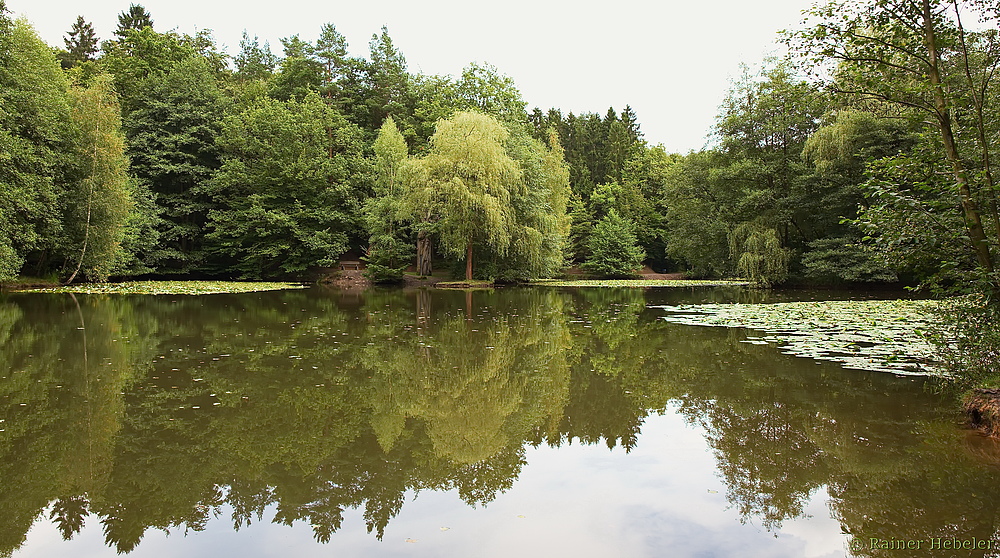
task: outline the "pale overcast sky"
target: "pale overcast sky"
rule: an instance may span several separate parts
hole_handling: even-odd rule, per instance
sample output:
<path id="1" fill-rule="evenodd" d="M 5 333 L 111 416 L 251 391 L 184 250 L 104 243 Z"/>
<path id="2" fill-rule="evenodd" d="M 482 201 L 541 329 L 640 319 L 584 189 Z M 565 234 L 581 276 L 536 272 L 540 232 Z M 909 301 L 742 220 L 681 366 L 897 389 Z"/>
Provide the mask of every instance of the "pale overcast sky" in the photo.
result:
<path id="1" fill-rule="evenodd" d="M 740 62 L 757 66 L 764 57 L 781 52 L 775 42 L 777 30 L 796 27 L 811 0 L 769 0 L 761 2 L 742 0 L 623 0 L 615 2 L 512 0 L 496 3 L 444 0 L 362 2 L 289 0 L 256 4 L 205 0 L 139 0 L 153 16 L 155 29 L 192 33 L 197 29 L 210 29 L 231 56 L 237 53 L 243 29 L 269 42 L 275 54 L 281 54 L 280 38 L 298 33 L 303 39 L 316 40 L 321 23 L 332 22 L 348 39 L 352 55 L 367 56 L 370 36 L 386 24 L 394 43 L 404 54 L 412 72 L 458 75 L 469 62 L 489 62 L 514 79 L 529 107 L 557 107 L 566 112 L 606 112 L 611 105 L 620 111 L 627 103 L 634 108 L 648 143 L 661 143 L 670 151 L 682 153 L 702 148 L 731 78 L 738 76 Z M 93 24 L 101 40 L 112 37 L 119 13 L 128 8 L 130 0 L 6 0 L 12 13 L 26 16 L 47 43 L 61 47 L 63 37 L 79 14 Z"/>

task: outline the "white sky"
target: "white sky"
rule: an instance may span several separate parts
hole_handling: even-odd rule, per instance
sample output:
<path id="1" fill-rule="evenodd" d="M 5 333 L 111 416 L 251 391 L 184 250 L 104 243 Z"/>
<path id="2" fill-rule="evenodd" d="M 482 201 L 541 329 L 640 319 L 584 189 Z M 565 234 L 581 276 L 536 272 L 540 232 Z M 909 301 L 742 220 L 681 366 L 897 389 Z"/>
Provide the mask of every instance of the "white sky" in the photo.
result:
<path id="1" fill-rule="evenodd" d="M 197 29 L 210 29 L 231 56 L 237 54 L 243 29 L 269 42 L 275 54 L 281 55 L 280 39 L 297 33 L 306 40 L 316 40 L 321 23 L 332 22 L 349 41 L 351 54 L 368 57 L 368 40 L 385 25 L 413 72 L 458 75 L 469 62 L 489 62 L 514 79 L 530 109 L 556 107 L 567 113 L 596 112 L 603 115 L 611 105 L 619 112 L 628 103 L 634 108 L 648 143 L 661 143 L 670 151 L 682 153 L 702 148 L 732 78 L 738 76 L 740 62 L 756 66 L 764 57 L 781 52 L 775 42 L 777 30 L 796 27 L 811 0 L 621 0 L 617 2 L 524 0 L 485 3 L 462 0 L 309 1 L 295 0 L 261 3 L 202 0 L 138 0 L 152 14 L 155 29 L 192 33 Z M 128 8 L 130 0 L 6 0 L 13 14 L 26 16 L 47 43 L 62 47 L 62 39 L 79 14 L 93 24 L 101 40 L 112 37 L 119 13 Z"/>

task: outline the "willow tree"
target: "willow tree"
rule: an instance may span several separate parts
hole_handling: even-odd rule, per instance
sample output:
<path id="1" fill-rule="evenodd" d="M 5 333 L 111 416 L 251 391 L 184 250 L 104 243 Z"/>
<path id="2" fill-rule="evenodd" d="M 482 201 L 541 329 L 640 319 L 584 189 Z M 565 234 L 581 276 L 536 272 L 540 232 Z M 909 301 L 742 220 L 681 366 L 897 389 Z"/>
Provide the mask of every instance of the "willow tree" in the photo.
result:
<path id="1" fill-rule="evenodd" d="M 788 250 L 782 247 L 777 231 L 762 224 L 759 220 L 743 222 L 730 232 L 729 237 L 731 258 L 736 262 L 736 273 L 755 284 L 765 288 L 783 281 L 787 278 L 790 255 Z"/>
<path id="2" fill-rule="evenodd" d="M 549 135 L 549 146 L 530 136 L 526 129 L 512 125 L 511 136 L 506 143 L 507 153 L 520 165 L 523 186 L 512 190 L 511 205 L 515 221 L 510 246 L 504 256 L 489 258 L 487 275 L 505 281 L 531 279 L 554 276 L 565 264 L 570 224 L 567 208 L 569 197 L 569 172 L 558 137 L 554 131 Z M 484 259 L 480 258 L 479 267 L 482 273 Z"/>
<path id="3" fill-rule="evenodd" d="M 88 279 L 102 281 L 107 279 L 118 260 L 127 221 L 133 205 L 129 189 L 128 164 L 125 152 L 125 142 L 117 99 L 111 87 L 111 76 L 106 74 L 96 78 L 90 88 L 70 87 L 71 117 L 78 130 L 75 146 L 79 180 L 68 185 L 63 205 L 67 214 L 64 227 L 69 236 L 66 243 L 67 260 L 76 264 L 66 283 L 71 283 L 82 270 Z"/>
<path id="4" fill-rule="evenodd" d="M 452 117 L 438 122 L 429 153 L 419 163 L 423 172 L 423 182 L 412 189 L 409 195 L 425 200 L 423 206 L 436 205 L 440 216 L 437 227 L 442 248 L 456 257 L 466 256 L 466 279 L 471 281 L 473 272 L 473 249 L 477 244 L 485 246 L 494 253 L 501 255 L 505 254 L 511 242 L 515 224 L 515 216 L 511 203 L 512 194 L 523 187 L 521 168 L 508 154 L 504 145 L 510 134 L 503 125 L 493 117 L 473 112 L 458 112 Z"/>

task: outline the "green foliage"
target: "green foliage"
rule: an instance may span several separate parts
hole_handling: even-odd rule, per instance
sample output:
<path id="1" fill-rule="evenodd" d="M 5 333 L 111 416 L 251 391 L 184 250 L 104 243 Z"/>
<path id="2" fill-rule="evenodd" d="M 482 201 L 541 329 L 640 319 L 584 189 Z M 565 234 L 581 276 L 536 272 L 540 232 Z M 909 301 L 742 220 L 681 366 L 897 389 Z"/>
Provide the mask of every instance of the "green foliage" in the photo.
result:
<path id="1" fill-rule="evenodd" d="M 373 146 L 375 154 L 375 184 L 374 195 L 365 201 L 364 208 L 366 228 L 370 236 L 365 259 L 368 263 L 365 275 L 374 282 L 397 282 L 401 280 L 403 272 L 408 265 L 412 252 L 406 229 L 401 222 L 401 207 L 404 185 L 403 172 L 408 153 L 404 139 L 390 115 L 383 124 Z"/>
<path id="2" fill-rule="evenodd" d="M 735 269 L 737 274 L 757 285 L 768 287 L 782 282 L 787 278 L 790 255 L 787 249 L 783 248 L 777 233 L 774 229 L 763 226 L 758 222 L 751 221 L 739 224 L 729 235 L 731 257 L 736 263 Z"/>
<path id="3" fill-rule="evenodd" d="M 581 266 L 586 270 L 603 277 L 626 277 L 634 275 L 641 265 L 646 253 L 639 245 L 634 232 L 634 223 L 621 217 L 613 207 L 596 224 L 588 242 L 590 257 Z"/>
<path id="4" fill-rule="evenodd" d="M 203 236 L 207 215 L 213 204 L 204 191 L 204 186 L 219 166 L 218 150 L 215 144 L 224 105 L 224 101 L 207 62 L 201 57 L 193 56 L 180 61 L 164 73 L 145 78 L 132 102 L 124 123 L 128 138 L 132 172 L 141 188 L 147 189 L 153 194 L 158 212 L 158 242 L 155 251 L 141 255 L 142 260 L 167 273 L 185 273 L 204 268 Z"/>
<path id="5" fill-rule="evenodd" d="M 897 274 L 888 266 L 886 261 L 869 246 L 860 244 L 860 239 L 847 237 L 818 239 L 808 244 L 809 251 L 802 256 L 801 261 L 806 277 L 820 283 L 878 283 L 893 282 L 897 280 Z"/>
<path id="6" fill-rule="evenodd" d="M 940 312 L 939 319 L 944 326 L 940 329 L 947 333 L 942 334 L 936 339 L 938 352 L 943 359 L 947 370 L 951 375 L 955 383 L 962 389 L 980 388 L 1000 388 L 1000 308 L 995 301 L 977 294 L 964 297 L 948 299 Z"/>
<path id="7" fill-rule="evenodd" d="M 861 209 L 856 223 L 867 236 L 877 254 L 900 273 L 914 278 L 927 288 L 940 292 L 951 291 L 968 292 L 974 288 L 976 261 L 968 246 L 965 225 L 959 212 L 955 211 L 955 200 L 949 191 L 948 170 L 943 161 L 933 154 L 933 145 L 924 144 L 908 153 L 881 159 L 871 164 L 868 170 L 870 178 L 865 184 L 869 199 L 866 207 Z"/>
<path id="8" fill-rule="evenodd" d="M 366 188 L 371 170 L 364 154 L 360 131 L 313 93 L 300 100 L 278 101 L 266 98 L 224 119 L 218 141 L 222 154 L 222 166 L 209 183 L 207 189 L 217 207 L 209 212 L 208 235 L 216 254 L 228 258 L 230 267 L 246 277 L 262 277 L 302 272 L 314 266 L 330 266 L 346 251 L 361 229 L 361 209 L 364 199 L 370 195 Z"/>
<path id="9" fill-rule="evenodd" d="M 0 10 L 0 281 L 14 278 L 33 251 L 50 249 L 61 226 L 57 201 L 62 189 L 61 178 L 68 164 L 67 150 L 71 132 L 65 78 L 52 52 L 41 40 L 30 25 L 23 20 L 13 22 Z"/>
<path id="10" fill-rule="evenodd" d="M 74 143 L 74 159 L 79 165 L 61 200 L 65 238 L 60 244 L 58 251 L 65 256 L 67 269 L 73 269 L 66 283 L 71 283 L 79 271 L 90 281 L 106 281 L 125 258 L 121 252 L 121 246 L 125 233 L 125 226 L 133 207 L 128 178 L 128 161 L 125 154 L 125 142 L 117 99 L 111 89 L 111 77 L 106 75 L 98 78 L 87 89 L 77 86 L 70 88 L 71 119 L 78 130 Z"/>
<path id="11" fill-rule="evenodd" d="M 159 33 L 149 26 L 127 30 L 119 41 L 108 41 L 102 44 L 103 55 L 100 60 L 104 67 L 115 79 L 115 89 L 121 99 L 123 112 L 127 115 L 132 109 L 132 101 L 141 95 L 148 84 L 145 80 L 151 77 L 155 80 L 163 75 L 178 63 L 197 55 L 196 49 L 175 32 Z"/>
<path id="12" fill-rule="evenodd" d="M 455 92 L 460 110 L 472 110 L 488 114 L 507 124 L 524 122 L 526 118 L 525 103 L 513 80 L 508 76 L 501 74 L 497 68 L 489 64 L 472 63 L 463 69 L 461 77 L 455 84 Z"/>
<path id="13" fill-rule="evenodd" d="M 926 152 L 945 162 L 952 177 L 951 183 L 942 187 L 942 195 L 958 195 L 968 250 L 984 273 L 993 272 L 992 252 L 1000 239 L 1000 214 L 994 218 L 992 235 L 988 234 L 981 211 L 985 204 L 993 210 L 997 200 L 991 171 L 993 115 L 989 112 L 997 93 L 993 76 L 997 69 L 994 29 L 982 33 L 965 31 L 960 16 L 962 12 L 985 21 L 995 18 L 995 8 L 980 2 L 948 2 L 928 0 L 900 5 L 884 0 L 850 4 L 838 2 L 817 5 L 807 11 L 807 28 L 785 34 L 785 41 L 814 67 L 834 70 L 832 88 L 843 93 L 847 100 L 857 106 L 881 115 L 896 116 L 914 114 L 927 121 L 924 127 L 936 135 L 935 150 Z"/>

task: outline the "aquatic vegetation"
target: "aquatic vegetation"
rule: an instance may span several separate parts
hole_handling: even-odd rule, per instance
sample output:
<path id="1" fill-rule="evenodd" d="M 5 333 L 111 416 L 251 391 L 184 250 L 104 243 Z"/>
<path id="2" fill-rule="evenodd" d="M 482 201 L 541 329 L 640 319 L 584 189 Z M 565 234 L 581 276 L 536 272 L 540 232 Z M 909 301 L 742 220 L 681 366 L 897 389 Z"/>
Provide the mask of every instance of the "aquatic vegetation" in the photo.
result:
<path id="1" fill-rule="evenodd" d="M 734 280 L 648 280 L 638 279 L 634 280 L 624 279 L 617 280 L 536 280 L 527 284 L 535 286 L 581 287 L 677 287 L 685 288 L 690 287 L 739 286 L 747 286 L 750 282 Z"/>
<path id="2" fill-rule="evenodd" d="M 669 322 L 690 325 L 740 327 L 764 332 L 764 336 L 748 336 L 745 342 L 756 344 L 777 344 L 785 354 L 839 362 L 846 368 L 890 372 L 898 374 L 943 374 L 935 355 L 935 348 L 928 336 L 941 329 L 936 312 L 943 303 L 929 300 L 848 300 L 776 303 L 770 304 L 714 304 L 657 306 L 669 313 L 663 319 Z"/>
<path id="3" fill-rule="evenodd" d="M 295 283 L 273 282 L 198 281 L 135 281 L 119 283 L 96 283 L 44 288 L 26 289 L 20 292 L 63 293 L 106 294 L 184 295 L 192 295 L 253 292 L 290 289 L 306 289 L 306 285 Z"/>

